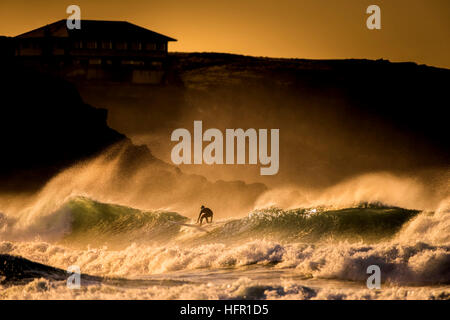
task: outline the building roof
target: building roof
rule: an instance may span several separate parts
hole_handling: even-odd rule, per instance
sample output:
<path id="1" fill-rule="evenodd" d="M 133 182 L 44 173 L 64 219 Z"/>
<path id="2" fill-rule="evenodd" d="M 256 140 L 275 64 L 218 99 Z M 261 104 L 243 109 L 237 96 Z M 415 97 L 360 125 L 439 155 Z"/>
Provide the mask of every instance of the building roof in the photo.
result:
<path id="1" fill-rule="evenodd" d="M 177 41 L 177 40 L 158 33 L 133 24 L 125 21 L 112 21 L 90 20 L 81 20 L 81 29 L 75 29 L 71 30 L 67 28 L 66 19 L 64 19 L 16 36 L 15 38 L 39 38 L 46 37 L 73 38 L 92 39 L 115 40 L 150 40 L 163 42 L 164 41 Z"/>

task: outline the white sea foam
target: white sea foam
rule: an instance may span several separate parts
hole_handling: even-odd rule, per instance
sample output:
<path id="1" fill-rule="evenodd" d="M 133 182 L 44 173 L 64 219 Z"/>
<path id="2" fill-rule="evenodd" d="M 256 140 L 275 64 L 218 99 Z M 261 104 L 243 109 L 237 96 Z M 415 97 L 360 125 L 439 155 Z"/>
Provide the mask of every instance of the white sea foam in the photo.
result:
<path id="1" fill-rule="evenodd" d="M 302 231 L 305 226 L 320 231 L 326 221 L 336 221 L 325 234 L 351 226 L 350 231 L 372 225 L 365 222 L 368 213 L 373 213 L 382 219 L 387 215 L 388 220 L 376 220 L 390 223 L 391 209 L 377 208 L 366 211 L 350 210 L 330 213 L 331 220 L 322 220 L 321 209 L 294 212 L 275 209 L 253 212 L 246 218 L 225 221 L 214 231 L 208 234 L 189 227 L 180 227 L 173 221 L 184 218 L 171 213 L 147 213 L 130 208 L 114 206 L 107 207 L 90 199 L 81 199 L 81 205 L 72 203 L 67 211 L 67 199 L 53 211 L 44 215 L 34 214 L 31 224 L 20 224 L 26 229 L 14 230 L 14 217 L 1 215 L 0 234 L 4 238 L 0 243 L 0 254 L 16 255 L 51 266 L 64 269 L 72 265 L 80 266 L 82 273 L 107 277 L 134 278 L 143 279 L 154 276 L 163 276 L 169 279 L 174 274 L 221 270 L 235 277 L 248 266 L 262 266 L 272 273 L 288 270 L 292 277 L 324 281 L 319 286 L 311 287 L 295 280 L 278 281 L 276 275 L 269 281 L 258 279 L 240 279 L 228 284 L 213 280 L 206 283 L 199 281 L 193 275 L 193 283 L 170 286 L 155 286 L 151 284 L 144 288 L 133 288 L 105 283 L 89 285 L 78 291 L 68 290 L 63 283 L 38 278 L 27 284 L 0 287 L 0 299 L 89 299 L 93 298 L 136 299 L 208 299 L 246 298 L 271 299 L 431 299 L 450 298 L 450 200 L 443 200 L 434 212 L 414 213 L 410 221 L 401 223 L 393 216 L 396 224 L 395 233 L 385 238 L 362 242 L 346 239 L 331 239 L 324 238 L 319 241 L 305 241 L 300 237 L 270 237 L 272 231 L 284 233 L 288 229 L 290 234 Z M 110 230 L 121 239 L 122 234 L 130 234 L 130 225 L 147 237 L 155 226 L 163 231 L 163 241 L 122 241 L 128 243 L 119 248 L 98 244 L 92 247 L 60 241 L 68 233 L 76 243 L 80 239 L 90 239 L 85 232 L 90 232 L 95 235 L 100 226 L 106 232 Z M 383 286 L 382 291 L 371 291 L 364 288 L 367 277 L 367 266 L 376 264 L 380 267 Z M 327 282 L 348 280 L 357 285 L 335 287 Z M 143 230 L 134 219 L 129 224 L 128 217 L 135 214 L 145 220 Z M 75 216 L 83 227 L 76 230 L 71 227 Z M 11 238 L 11 231 L 23 232 L 23 239 Z M 396 217 L 402 216 L 406 211 L 394 207 Z M 115 220 L 111 224 L 110 213 L 119 218 Z M 47 238 L 32 238 L 47 234 L 53 235 Z M 103 214 L 107 215 L 105 219 L 94 220 Z M 344 212 L 350 220 L 339 214 Z"/>
<path id="2" fill-rule="evenodd" d="M 450 245 L 431 245 L 420 242 L 413 244 L 387 243 L 372 245 L 340 243 L 314 245 L 310 244 L 285 244 L 269 241 L 256 240 L 251 242 L 238 245 L 210 244 L 193 247 L 159 247 L 132 245 L 123 250 L 110 250 L 106 248 L 82 250 L 73 249 L 41 242 L 26 242 L 18 243 L 4 242 L 0 243 L 0 253 L 18 255 L 48 265 L 65 269 L 71 265 L 78 265 L 83 273 L 104 276 L 124 277 L 128 278 L 179 271 L 226 268 L 239 268 L 253 264 L 270 266 L 274 269 L 283 269 L 290 268 L 300 275 L 317 278 L 363 281 L 367 279 L 367 266 L 375 264 L 381 267 L 383 282 L 399 284 L 428 284 L 450 283 Z"/>
<path id="3" fill-rule="evenodd" d="M 216 284 L 211 282 L 200 284 L 188 284 L 177 286 L 151 286 L 144 288 L 126 288 L 102 284 L 83 286 L 78 290 L 68 289 L 64 282 L 53 282 L 43 279 L 37 279 L 27 284 L 7 287 L 0 286 L 0 299 L 114 299 L 118 300 L 125 299 L 141 299 L 145 300 L 158 299 L 180 299 L 184 300 L 219 299 L 267 299 L 274 300 L 339 299 L 423 299 L 448 299 L 450 295 L 450 287 L 435 287 L 431 288 L 403 287 L 392 286 L 376 291 L 363 288 L 349 288 L 330 286 L 319 286 L 311 287 L 300 285 L 292 281 L 284 281 L 279 284 L 271 285 L 263 284 L 258 281 L 253 281 L 247 278 L 241 278 L 229 284 Z"/>

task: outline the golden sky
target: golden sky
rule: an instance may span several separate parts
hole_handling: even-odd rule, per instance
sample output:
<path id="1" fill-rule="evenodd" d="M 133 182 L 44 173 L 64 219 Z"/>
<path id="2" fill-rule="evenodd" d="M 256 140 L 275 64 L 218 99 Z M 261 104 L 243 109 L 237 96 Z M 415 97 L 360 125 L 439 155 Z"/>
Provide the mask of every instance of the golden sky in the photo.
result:
<path id="1" fill-rule="evenodd" d="M 411 61 L 442 67 L 450 68 L 450 0 L 188 0 L 42 0 L 38 1 L 22 0 L 0 0 L 0 35 L 13 36 L 66 17 L 66 7 L 72 3 L 81 6 L 82 19 L 126 20 L 178 39 L 178 43 L 171 43 L 168 50 L 190 52 L 194 51 L 225 52 L 262 56 L 323 59 L 360 58 L 377 59 L 382 58 L 394 61 Z M 382 29 L 371 31 L 366 28 L 366 8 L 372 4 L 380 5 Z"/>

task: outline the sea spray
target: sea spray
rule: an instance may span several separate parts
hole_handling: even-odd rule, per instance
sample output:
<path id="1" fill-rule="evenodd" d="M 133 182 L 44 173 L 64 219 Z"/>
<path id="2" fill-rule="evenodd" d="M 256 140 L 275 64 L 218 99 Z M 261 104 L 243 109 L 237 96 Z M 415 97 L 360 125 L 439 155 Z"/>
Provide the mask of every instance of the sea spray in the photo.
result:
<path id="1" fill-rule="evenodd" d="M 338 240 L 376 242 L 393 237 L 407 221 L 417 215 L 420 211 L 387 206 L 380 204 L 364 204 L 349 208 L 337 209 L 330 209 L 323 207 L 287 210 L 276 208 L 251 211 L 248 216 L 238 219 L 226 219 L 214 224 L 207 232 L 197 232 L 182 224 L 189 219 L 174 212 L 154 211 L 143 211 L 125 206 L 103 203 L 84 197 L 75 197 L 69 199 L 53 212 L 37 215 L 25 228 L 19 219 L 17 229 L 13 223 L 7 234 L 2 234 L 3 239 L 33 239 L 37 237 L 46 241 L 63 243 L 67 245 L 82 247 L 88 245 L 99 247 L 104 245 L 125 247 L 131 243 L 158 244 L 176 243 L 180 245 L 194 245 L 213 242 L 232 243 L 257 238 L 263 238 L 278 241 L 297 242 L 313 242 L 334 239 Z"/>

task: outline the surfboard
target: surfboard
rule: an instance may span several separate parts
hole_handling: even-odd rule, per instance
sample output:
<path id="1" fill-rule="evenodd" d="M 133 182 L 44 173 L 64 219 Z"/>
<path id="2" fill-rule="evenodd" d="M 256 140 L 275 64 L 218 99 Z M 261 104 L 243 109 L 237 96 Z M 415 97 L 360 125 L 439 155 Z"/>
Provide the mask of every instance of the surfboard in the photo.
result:
<path id="1" fill-rule="evenodd" d="M 210 232 L 201 227 L 203 226 L 201 226 L 196 224 L 180 223 L 182 222 L 168 221 L 174 224 L 177 224 L 183 226 L 194 228 L 200 231 L 202 231 L 208 233 Z"/>

